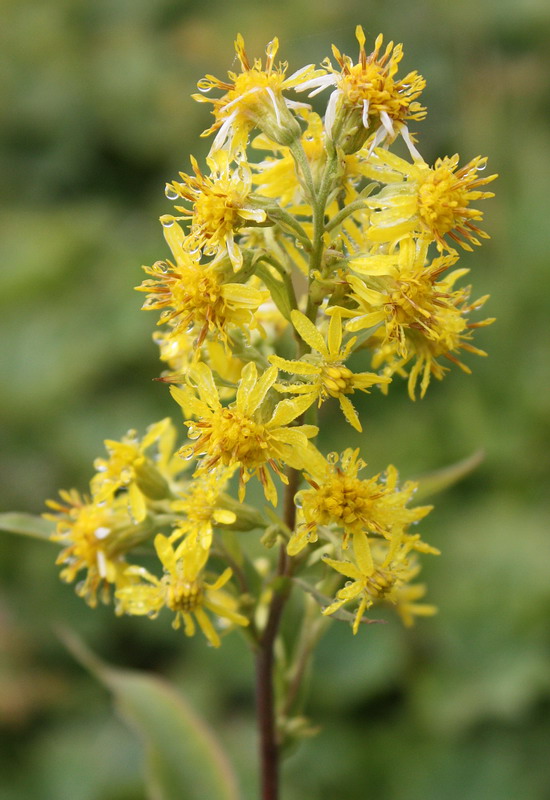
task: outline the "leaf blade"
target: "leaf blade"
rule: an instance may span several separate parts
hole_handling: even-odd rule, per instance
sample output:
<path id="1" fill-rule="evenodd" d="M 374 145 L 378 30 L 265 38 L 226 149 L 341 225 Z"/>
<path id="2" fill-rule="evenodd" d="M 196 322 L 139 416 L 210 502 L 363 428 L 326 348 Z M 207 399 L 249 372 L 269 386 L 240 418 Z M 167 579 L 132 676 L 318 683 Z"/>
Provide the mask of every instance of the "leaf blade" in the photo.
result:
<path id="1" fill-rule="evenodd" d="M 75 658 L 112 692 L 115 703 L 123 718 L 142 740 L 146 754 L 146 773 L 148 796 L 153 800 L 200 800 L 213 796 L 222 800 L 239 800 L 240 796 L 236 778 L 227 756 L 212 731 L 201 717 L 191 708 L 183 694 L 161 678 L 142 672 L 112 667 L 95 656 L 75 634 L 64 629 L 59 632 L 60 637 Z"/>
<path id="2" fill-rule="evenodd" d="M 22 512 L 6 512 L 0 514 L 0 529 L 6 532 L 30 537 L 48 541 L 55 530 L 55 523 L 42 517 Z"/>

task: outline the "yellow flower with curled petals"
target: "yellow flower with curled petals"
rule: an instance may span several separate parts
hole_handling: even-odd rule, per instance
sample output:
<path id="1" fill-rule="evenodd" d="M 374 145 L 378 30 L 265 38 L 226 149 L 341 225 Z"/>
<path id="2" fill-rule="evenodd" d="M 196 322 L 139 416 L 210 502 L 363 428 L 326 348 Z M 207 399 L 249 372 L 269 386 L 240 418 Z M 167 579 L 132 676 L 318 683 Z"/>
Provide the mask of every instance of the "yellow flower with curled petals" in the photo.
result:
<path id="1" fill-rule="evenodd" d="M 357 390 L 368 393 L 370 387 L 377 384 L 387 383 L 389 379 L 373 373 L 353 373 L 345 364 L 356 341 L 356 337 L 351 338 L 342 348 L 342 324 L 339 309 L 335 309 L 329 324 L 326 343 L 317 327 L 302 313 L 296 310 L 291 311 L 292 321 L 296 330 L 305 343 L 311 348 L 314 354 L 307 354 L 303 359 L 290 361 L 275 355 L 269 357 L 270 362 L 283 371 L 304 377 L 308 382 L 297 384 L 279 384 L 275 387 L 280 391 L 303 395 L 310 398 L 310 404 L 317 401 L 319 406 L 330 397 L 337 398 L 346 419 L 356 430 L 362 431 L 358 415 L 348 396 Z"/>
<path id="2" fill-rule="evenodd" d="M 51 540 L 63 546 L 55 564 L 63 565 L 60 578 L 70 584 L 85 570 L 85 576 L 76 584 L 76 593 L 90 606 L 96 608 L 99 597 L 103 603 L 109 603 L 111 590 L 136 581 L 125 573 L 128 566 L 125 556 L 132 548 L 149 540 L 153 532 L 148 522 L 136 523 L 130 518 L 127 501 L 123 494 L 99 503 L 75 491 L 60 490 L 60 500 L 47 500 L 46 505 L 55 513 L 43 513 L 44 518 L 56 522 L 56 531 L 51 535 Z M 118 603 L 115 607 L 116 614 L 121 613 Z"/>
<path id="3" fill-rule="evenodd" d="M 408 481 L 399 489 L 397 470 L 390 464 L 383 476 L 379 474 L 367 479 L 360 479 L 357 474 L 367 465 L 359 456 L 359 449 L 346 449 L 339 458 L 336 453 L 330 454 L 327 460 L 318 459 L 314 469 L 305 473 L 305 477 L 311 488 L 299 492 L 295 497 L 303 519 L 290 539 L 288 546 L 288 555 L 296 555 L 310 542 L 317 542 L 319 526 L 335 525 L 343 531 L 342 546 L 347 550 L 351 538 L 356 559 L 371 563 L 370 537 L 381 537 L 389 540 L 398 533 L 403 535 L 410 524 L 418 521 L 429 513 L 431 506 L 407 507 L 414 494 L 416 483 Z"/>
<path id="4" fill-rule="evenodd" d="M 124 612 L 131 615 L 146 615 L 154 619 L 164 606 L 176 614 L 172 626 L 177 629 L 183 624 L 186 636 L 193 636 L 198 625 L 210 643 L 217 648 L 222 642 L 207 613 L 209 611 L 226 623 L 244 626 L 249 625 L 249 620 L 237 611 L 237 601 L 229 594 L 220 590 L 231 579 L 232 571 L 229 567 L 212 583 L 206 582 L 203 572 L 209 553 L 188 539 L 183 540 L 175 549 L 167 537 L 159 533 L 155 538 L 155 549 L 164 569 L 164 575 L 160 579 L 144 568 L 135 566 L 128 569 L 128 575 L 141 581 L 117 591 L 116 595 Z"/>
<path id="5" fill-rule="evenodd" d="M 283 91 L 297 87 L 302 83 L 320 75 L 324 71 L 314 69 L 313 65 L 307 66 L 286 77 L 287 63 L 282 62 L 275 66 L 275 58 L 280 43 L 276 37 L 266 47 L 267 57 L 264 70 L 261 59 L 255 59 L 251 64 L 245 49 L 243 37 L 239 34 L 235 42 L 235 51 L 241 66 L 241 73 L 228 72 L 228 81 L 220 80 L 209 74 L 197 83 L 200 93 L 192 96 L 195 100 L 212 104 L 215 123 L 201 135 L 206 136 L 217 130 L 211 152 L 227 147 L 232 155 L 245 149 L 250 131 L 255 128 L 259 128 L 276 142 L 287 145 L 300 136 L 301 128 L 289 110 L 303 105 L 283 97 Z M 208 98 L 203 95 L 213 89 L 220 89 L 224 94 L 218 98 Z"/>
<path id="6" fill-rule="evenodd" d="M 365 540 L 358 540 L 355 549 L 356 563 L 324 557 L 324 562 L 342 575 L 349 579 L 344 587 L 337 591 L 336 600 L 323 610 L 323 615 L 331 615 L 349 602 L 359 601 L 352 628 L 356 635 L 365 612 L 374 605 L 384 601 L 396 606 L 406 626 L 412 625 L 414 614 L 431 615 L 436 613 L 436 607 L 425 605 L 415 605 L 414 600 L 422 597 L 426 588 L 420 584 L 410 587 L 410 583 L 418 574 L 420 567 L 408 558 L 406 548 L 399 548 L 399 541 L 390 544 L 385 554 L 378 549 L 373 560 L 368 551 Z"/>
<path id="7" fill-rule="evenodd" d="M 194 176 L 180 173 L 181 181 L 174 181 L 166 185 L 166 194 L 171 199 L 181 198 L 192 204 L 191 209 L 180 206 L 175 207 L 183 216 L 175 219 L 189 219 L 190 228 L 187 238 L 187 244 L 190 250 L 200 249 L 206 256 L 215 256 L 214 263 L 228 254 L 235 271 L 243 266 L 243 255 L 235 239 L 240 229 L 252 223 L 263 223 L 266 219 L 266 212 L 255 205 L 251 197 L 252 185 L 252 177 L 249 165 L 241 160 L 233 171 L 230 167 L 228 154 L 224 151 L 219 151 L 206 159 L 212 173 L 208 177 L 202 173 L 195 158 L 191 157 Z"/>
<path id="8" fill-rule="evenodd" d="M 363 169 L 366 176 L 388 184 L 383 190 L 369 198 L 366 203 L 372 210 L 369 227 L 366 233 L 367 238 L 376 242 L 394 242 L 406 236 L 414 235 L 425 236 L 435 241 L 440 251 L 452 249 L 444 237 L 447 236 L 466 250 L 472 250 L 471 245 L 481 245 L 480 238 L 488 239 L 489 235 L 476 224 L 483 219 L 483 212 L 470 206 L 476 201 L 493 197 L 493 192 L 484 191 L 480 188 L 496 179 L 496 174 L 485 176 L 479 174 L 486 168 L 487 158 L 479 156 L 459 168 L 459 154 L 437 160 L 432 168 L 421 160 L 412 164 L 385 150 L 378 149 L 372 157 L 366 159 Z"/>
<path id="9" fill-rule="evenodd" d="M 283 471 L 283 464 L 301 470 L 308 452 L 308 438 L 317 435 L 318 428 L 311 425 L 288 426 L 310 406 L 309 397 L 282 400 L 273 408 L 266 396 L 277 379 L 277 368 L 272 366 L 259 377 L 254 362 L 250 362 L 243 368 L 234 404 L 224 407 L 221 403 L 211 370 L 207 365 L 200 363 L 190 371 L 188 385 L 181 387 L 170 387 L 173 397 L 194 420 L 186 420 L 188 435 L 195 443 L 183 447 L 179 453 L 185 458 L 196 456 L 200 459 L 195 475 L 203 474 L 221 465 L 229 466 L 240 465 L 239 501 L 244 501 L 246 484 L 255 474 L 262 484 L 266 498 L 275 506 L 277 502 L 277 491 L 267 467 L 271 467 L 284 483 L 289 482 Z"/>
<path id="10" fill-rule="evenodd" d="M 96 473 L 90 484 L 94 500 L 98 503 L 110 501 L 116 493 L 124 490 L 129 510 L 135 522 L 140 522 L 146 517 L 148 500 L 158 500 L 166 498 L 170 491 L 169 485 L 171 480 L 177 473 L 182 471 L 182 465 L 174 454 L 176 432 L 170 418 L 166 418 L 148 427 L 145 437 L 139 439 L 136 430 L 130 430 L 120 441 L 104 440 L 109 458 L 97 458 L 94 463 Z"/>
<path id="11" fill-rule="evenodd" d="M 373 334 L 370 343 L 374 350 L 373 365 L 376 369 L 386 362 L 385 375 L 390 376 L 403 369 L 412 358 L 414 363 L 409 375 L 409 396 L 414 399 L 416 382 L 421 374 L 421 396 L 425 396 L 431 375 L 441 380 L 447 370 L 437 361 L 441 356 L 456 364 L 466 373 L 471 370 L 457 358 L 460 350 L 483 356 L 487 354 L 471 344 L 473 330 L 493 323 L 492 318 L 471 324 L 466 317 L 471 311 L 479 309 L 487 300 L 487 295 L 470 303 L 470 287 L 454 289 L 455 282 L 467 273 L 466 269 L 455 270 L 442 278 L 443 273 L 457 261 L 457 253 L 434 259 L 430 264 L 426 264 L 427 241 L 415 243 L 411 238 L 401 241 L 397 254 L 350 259 L 351 268 L 370 278 L 368 283 L 355 276 L 348 276 L 347 280 L 351 289 L 349 297 L 356 303 L 355 309 L 346 309 L 341 312 L 351 318 L 347 324 L 347 330 L 356 331 L 382 325 Z"/>
<path id="12" fill-rule="evenodd" d="M 199 358 L 199 348 L 209 332 L 227 342 L 231 328 L 239 328 L 246 333 L 256 326 L 254 314 L 258 307 L 269 298 L 269 292 L 239 283 L 226 282 L 224 272 L 211 265 L 201 266 L 187 250 L 184 232 L 176 222 L 172 221 L 164 230 L 165 237 L 172 251 L 176 263 L 158 262 L 151 267 L 143 267 L 152 278 L 144 281 L 137 289 L 149 294 L 143 306 L 145 310 L 161 309 L 159 324 L 172 323 L 169 335 L 177 336 L 181 331 L 192 332 L 197 335 L 196 357 Z"/>
<path id="13" fill-rule="evenodd" d="M 198 476 L 180 491 L 178 498 L 172 501 L 170 505 L 171 511 L 184 517 L 177 524 L 174 532 L 169 539 L 173 541 L 184 536 L 189 538 L 198 546 L 206 550 L 210 549 L 213 533 L 213 529 L 216 524 L 231 524 L 235 522 L 236 515 L 233 511 L 223 508 L 220 502 L 220 495 L 224 490 L 235 468 L 221 468 Z"/>
<path id="14" fill-rule="evenodd" d="M 421 120 L 426 116 L 426 110 L 417 100 L 425 86 L 425 79 L 414 70 L 397 81 L 396 75 L 403 53 L 403 45 L 390 42 L 382 53 L 383 38 L 382 33 L 376 38 L 374 50 L 367 56 L 364 46 L 366 40 L 362 27 L 357 25 L 356 35 L 359 45 L 359 58 L 356 64 L 333 45 L 332 51 L 340 69 L 334 68 L 328 58 L 321 64 L 328 72 L 324 75 L 313 78 L 300 86 L 299 90 L 312 89 L 310 96 L 329 86 L 335 86 L 328 103 L 324 124 L 329 134 L 342 148 L 345 153 L 352 153 L 360 149 L 367 137 L 374 133 L 373 147 L 386 140 L 393 141 L 400 132 L 408 146 L 416 153 L 405 124 L 406 120 Z"/>

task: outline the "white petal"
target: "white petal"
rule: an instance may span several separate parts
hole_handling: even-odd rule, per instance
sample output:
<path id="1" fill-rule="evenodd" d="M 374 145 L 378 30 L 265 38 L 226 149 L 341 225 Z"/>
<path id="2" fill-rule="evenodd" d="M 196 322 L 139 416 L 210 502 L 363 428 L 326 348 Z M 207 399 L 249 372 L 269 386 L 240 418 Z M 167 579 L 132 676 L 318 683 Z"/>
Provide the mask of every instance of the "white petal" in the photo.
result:
<path id="1" fill-rule="evenodd" d="M 336 105 L 341 93 L 339 90 L 334 90 L 330 96 L 327 106 L 325 117 L 325 128 L 329 136 L 331 136 L 333 124 L 335 119 Z"/>
<path id="2" fill-rule="evenodd" d="M 281 123 L 280 115 L 275 95 L 271 87 L 267 87 L 266 90 L 270 97 L 272 101 L 275 112 L 277 123 L 280 127 Z"/>
<path id="3" fill-rule="evenodd" d="M 363 104 L 362 119 L 363 125 L 367 130 L 369 126 L 369 100 L 364 98 Z"/>
<path id="4" fill-rule="evenodd" d="M 384 127 L 387 132 L 389 136 L 395 136 L 393 124 L 391 119 L 386 111 L 380 111 L 380 118 Z"/>
<path id="5" fill-rule="evenodd" d="M 419 161 L 423 162 L 424 160 L 412 141 L 407 126 L 402 125 L 400 131 L 402 137 L 406 144 L 410 154 L 415 161 Z"/>

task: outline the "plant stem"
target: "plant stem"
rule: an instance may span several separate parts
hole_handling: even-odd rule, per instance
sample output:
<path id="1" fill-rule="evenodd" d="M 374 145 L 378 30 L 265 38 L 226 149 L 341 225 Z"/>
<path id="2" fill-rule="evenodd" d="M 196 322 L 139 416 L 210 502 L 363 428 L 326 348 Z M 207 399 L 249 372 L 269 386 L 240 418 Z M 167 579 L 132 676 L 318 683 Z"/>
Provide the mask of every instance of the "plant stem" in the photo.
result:
<path id="1" fill-rule="evenodd" d="M 293 585 L 289 580 L 293 569 L 293 563 L 286 553 L 286 545 L 281 543 L 276 574 L 279 583 L 275 587 L 265 628 L 260 638 L 256 658 L 256 694 L 258 724 L 260 739 L 261 787 L 261 800 L 277 800 L 279 796 L 279 745 L 276 728 L 273 673 L 274 663 L 274 646 L 279 628 L 283 610 Z M 295 525 L 296 509 L 294 503 L 294 496 L 299 485 L 300 473 L 296 470 L 290 468 L 288 474 L 289 482 L 285 491 L 284 514 L 285 523 L 292 532 Z"/>
<path id="2" fill-rule="evenodd" d="M 261 783 L 261 800 L 279 800 L 279 745 L 276 727 L 273 675 L 274 671 L 274 647 L 284 607 L 290 594 L 292 586 L 290 579 L 294 566 L 294 560 L 288 557 L 285 544 L 281 543 L 275 581 L 266 626 L 259 640 L 256 656 L 256 689 L 258 724 L 260 737 Z M 309 280 L 310 288 L 314 272 L 320 269 L 322 258 L 325 208 L 333 183 L 337 157 L 333 148 L 327 155 L 327 161 L 317 192 L 314 184 L 309 163 L 298 139 L 291 147 L 291 151 L 302 174 L 312 204 L 314 232 L 310 254 Z M 299 486 L 300 472 L 289 468 L 284 503 L 284 520 L 289 531 L 293 532 L 296 522 L 296 511 L 294 497 Z M 315 322 L 318 306 L 312 300 L 309 290 L 306 315 Z M 292 691 L 294 697 L 309 656 L 307 648 Z M 304 343 L 298 342 L 298 356 L 304 353 Z"/>

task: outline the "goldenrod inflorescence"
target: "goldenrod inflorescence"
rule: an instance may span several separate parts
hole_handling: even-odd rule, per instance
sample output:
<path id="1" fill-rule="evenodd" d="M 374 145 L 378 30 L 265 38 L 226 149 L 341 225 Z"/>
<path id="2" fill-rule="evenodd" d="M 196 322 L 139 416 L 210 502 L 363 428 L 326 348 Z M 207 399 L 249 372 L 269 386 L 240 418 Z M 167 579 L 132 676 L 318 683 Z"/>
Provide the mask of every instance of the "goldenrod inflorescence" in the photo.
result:
<path id="1" fill-rule="evenodd" d="M 333 58 L 289 74 L 286 62 L 276 63 L 278 39 L 266 46 L 266 60 L 249 58 L 240 34 L 234 44 L 241 71 L 224 80 L 208 75 L 199 82 L 196 100 L 211 104 L 214 122 L 202 135 L 216 134 L 204 168 L 192 157 L 190 171 L 166 183 L 166 197 L 176 205 L 160 219 L 171 257 L 144 268 L 148 277 L 137 289 L 147 294 L 143 308 L 161 312 L 155 337 L 172 395 L 183 414 L 183 425 L 164 420 L 152 425 L 141 440 L 133 430 L 120 441 L 106 441 L 108 457 L 97 459 L 88 497 L 71 490 L 49 504 L 58 528 L 53 538 L 64 546 L 58 560 L 64 581 L 80 580 L 76 590 L 91 604 L 114 597 L 116 612 L 155 617 L 166 607 L 189 636 L 199 627 L 213 646 L 220 645 L 220 635 L 238 625 L 255 642 L 261 642 L 267 607 L 278 590 L 275 578 L 303 576 L 319 603 L 319 615 L 347 619 L 356 633 L 372 605 L 393 604 L 406 624 L 436 609 L 421 602 L 426 587 L 416 583 L 419 553 L 438 553 L 410 529 L 428 514 L 432 506 L 413 506 L 416 483 L 399 481 L 395 466 L 370 476 L 357 447 L 324 456 L 317 447 L 317 408 L 329 405 L 359 433 L 363 428 L 352 395 L 389 390 L 399 377 L 407 380 L 409 397 L 424 396 L 432 378 L 441 380 L 453 364 L 469 372 L 464 356 L 486 354 L 472 343 L 475 330 L 493 319 L 470 320 L 488 298 L 470 299 L 470 287 L 456 285 L 469 270 L 456 267 L 460 248 L 470 251 L 485 238 L 478 202 L 493 196 L 483 188 L 497 176 L 481 174 L 487 160 L 479 155 L 460 167 L 458 155 L 446 156 L 429 165 L 420 156 L 409 124 L 423 120 L 427 112 L 419 100 L 426 81 L 415 71 L 399 76 L 403 47 L 378 37 L 369 55 L 362 27 L 356 28 L 359 51 L 356 63 L 333 46 Z M 277 567 L 247 553 L 251 532 L 260 529 L 267 554 L 276 542 L 282 546 Z M 244 503 L 249 481 L 258 480 L 268 503 L 257 509 Z M 318 115 L 303 99 L 330 90 L 325 116 Z M 409 150 L 408 160 L 389 151 L 400 136 Z M 157 559 L 157 569 L 139 563 L 143 550 Z M 276 513 L 284 486 L 284 512 Z"/>

